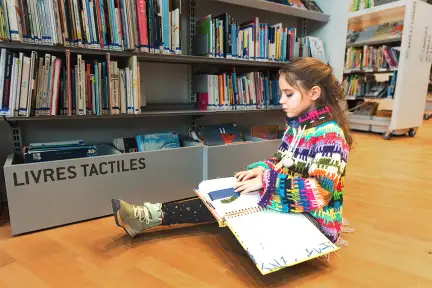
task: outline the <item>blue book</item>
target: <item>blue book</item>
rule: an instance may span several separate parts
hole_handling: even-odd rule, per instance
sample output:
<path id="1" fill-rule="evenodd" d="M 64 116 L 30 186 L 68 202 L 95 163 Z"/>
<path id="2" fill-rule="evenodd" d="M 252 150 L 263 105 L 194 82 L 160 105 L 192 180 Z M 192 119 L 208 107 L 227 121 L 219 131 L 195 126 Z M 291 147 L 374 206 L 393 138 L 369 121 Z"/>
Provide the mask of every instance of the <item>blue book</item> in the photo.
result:
<path id="1" fill-rule="evenodd" d="M 87 13 L 88 27 L 90 39 L 87 39 L 88 43 L 88 44 L 92 45 L 96 43 L 95 38 L 96 35 L 93 35 L 92 23 L 91 18 L 91 14 L 90 10 L 89 1 L 87 0 L 85 2 Z"/>
<path id="2" fill-rule="evenodd" d="M 170 17 L 169 9 L 168 4 L 169 6 L 168 0 L 162 0 L 162 8 L 161 6 L 162 12 L 162 21 L 163 29 L 162 27 L 163 39 L 163 43 L 164 49 L 165 51 L 169 51 L 171 50 L 170 43 L 170 29 L 169 25 Z"/>
<path id="3" fill-rule="evenodd" d="M 139 152 L 160 150 L 169 149 L 180 148 L 180 144 L 178 134 L 175 132 L 166 132 L 162 133 L 158 133 L 141 135 L 136 136 L 136 139 Z"/>
<path id="4" fill-rule="evenodd" d="M 225 188 L 227 189 L 223 189 L 214 191 L 208 193 L 208 195 L 212 201 L 222 199 L 228 198 L 234 196 L 238 196 L 241 194 L 234 191 L 234 188 Z"/>

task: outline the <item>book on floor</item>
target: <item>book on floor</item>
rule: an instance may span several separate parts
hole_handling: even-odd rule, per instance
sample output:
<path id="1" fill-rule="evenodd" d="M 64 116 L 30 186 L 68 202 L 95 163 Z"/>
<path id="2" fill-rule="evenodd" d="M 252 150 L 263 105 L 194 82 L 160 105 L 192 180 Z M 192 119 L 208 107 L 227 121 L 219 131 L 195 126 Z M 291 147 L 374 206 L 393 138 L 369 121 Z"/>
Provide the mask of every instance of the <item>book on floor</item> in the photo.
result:
<path id="1" fill-rule="evenodd" d="M 333 243 L 304 215 L 300 213 L 285 213 L 263 208 L 257 204 L 260 196 L 258 191 L 239 196 L 232 188 L 237 178 L 233 177 L 202 181 L 195 192 L 215 217 L 221 227 L 228 227 L 248 254 L 259 270 L 263 275 L 319 257 L 340 249 Z"/>

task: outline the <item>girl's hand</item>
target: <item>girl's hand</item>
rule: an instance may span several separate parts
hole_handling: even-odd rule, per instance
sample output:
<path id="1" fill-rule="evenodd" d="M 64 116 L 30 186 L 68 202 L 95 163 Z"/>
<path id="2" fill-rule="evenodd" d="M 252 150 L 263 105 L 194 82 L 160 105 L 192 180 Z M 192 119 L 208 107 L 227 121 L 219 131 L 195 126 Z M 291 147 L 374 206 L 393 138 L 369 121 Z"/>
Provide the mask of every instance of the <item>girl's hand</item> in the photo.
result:
<path id="1" fill-rule="evenodd" d="M 255 167 L 255 168 L 250 170 L 244 171 L 239 172 L 235 174 L 235 178 L 236 177 L 238 182 L 240 182 L 245 181 L 250 179 L 255 178 L 260 174 L 264 173 L 265 169 L 262 167 Z"/>
<path id="2" fill-rule="evenodd" d="M 239 193 L 244 194 L 252 192 L 259 190 L 263 188 L 262 177 L 263 179 L 263 173 L 259 173 L 255 178 L 248 180 L 240 182 L 238 182 L 234 184 L 234 188 L 235 192 Z"/>

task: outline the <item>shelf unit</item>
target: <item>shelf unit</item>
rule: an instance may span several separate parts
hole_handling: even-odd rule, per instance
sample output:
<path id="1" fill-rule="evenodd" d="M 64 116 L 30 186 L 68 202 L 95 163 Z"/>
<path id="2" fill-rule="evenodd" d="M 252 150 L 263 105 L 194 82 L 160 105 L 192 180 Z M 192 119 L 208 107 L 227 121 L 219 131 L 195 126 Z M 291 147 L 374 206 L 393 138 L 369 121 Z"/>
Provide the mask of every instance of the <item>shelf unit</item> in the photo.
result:
<path id="1" fill-rule="evenodd" d="M 352 129 L 372 132 L 383 133 L 385 139 L 391 139 L 392 135 L 408 133 L 411 137 L 415 135 L 417 130 L 422 124 L 425 105 L 425 94 L 426 94 L 432 60 L 432 49 L 428 48 L 432 45 L 432 23 L 429 18 L 432 13 L 432 5 L 418 0 L 401 0 L 377 6 L 372 8 L 350 13 L 348 21 L 348 30 L 358 30 L 373 25 L 396 21 L 403 20 L 403 27 L 402 38 L 383 40 L 372 42 L 357 43 L 353 45 L 346 45 L 353 47 L 360 47 L 364 45 L 379 45 L 400 42 L 400 54 L 395 91 L 392 99 L 385 99 L 385 109 L 392 110 L 391 118 L 374 116 L 367 116 L 348 114 Z M 380 101 L 378 110 L 382 108 L 382 100 L 366 99 L 364 101 Z M 350 101 L 357 101 L 363 99 L 351 98 Z"/>
<path id="2" fill-rule="evenodd" d="M 149 152 L 132 153 L 29 164 L 20 163 L 18 155 L 26 143 L 81 139 L 89 143 L 106 143 L 115 138 L 130 137 L 148 132 L 177 131 L 181 134 L 187 131 L 191 125 L 235 122 L 240 128 L 261 124 L 276 124 L 285 127 L 283 112 L 271 109 L 211 111 L 197 109 L 191 90 L 191 77 L 194 73 L 224 71 L 258 71 L 279 69 L 283 63 L 193 56 L 192 42 L 195 32 L 195 21 L 209 14 L 216 15 L 227 11 L 241 22 L 258 15 L 260 22 L 276 24 L 280 22 L 289 27 L 296 27 L 299 36 L 309 35 L 319 37 L 323 42 L 329 64 L 333 67 L 335 76 L 342 81 L 348 7 L 348 1 L 342 4 L 337 0 L 316 0 L 324 14 L 260 0 L 182 0 L 182 55 L 168 55 L 121 51 L 111 51 L 70 47 L 35 45 L 7 42 L 0 42 L 0 47 L 18 51 L 42 51 L 61 54 L 69 50 L 71 54 L 78 54 L 102 57 L 108 52 L 116 59 L 124 59 L 135 54 L 146 71 L 141 76 L 147 93 L 147 104 L 139 115 L 63 116 L 10 117 L 0 118 L 10 124 L 14 153 L 7 158 L 4 168 L 12 230 L 14 235 L 105 216 L 111 214 L 110 199 L 119 198 L 134 203 L 170 201 L 194 195 L 193 190 L 203 179 L 229 176 L 253 162 L 270 157 L 279 145 L 280 140 L 273 140 L 212 147 L 200 146 Z M 85 167 L 95 166 L 105 170 L 109 163 L 117 163 L 124 171 L 88 177 Z M 69 169 L 75 172 L 74 177 L 51 178 L 50 173 L 58 174 Z M 131 163 L 145 161 L 145 169 L 131 171 Z"/>
<path id="3" fill-rule="evenodd" d="M 68 49 L 71 54 L 77 54 L 90 55 L 105 56 L 107 52 L 113 57 L 125 58 L 133 56 L 137 56 L 138 61 L 143 62 L 149 62 L 175 64 L 181 64 L 198 65 L 200 64 L 218 66 L 236 66 L 252 68 L 264 68 L 273 69 L 280 68 L 285 62 L 256 61 L 236 59 L 216 58 L 200 56 L 186 55 L 156 54 L 139 52 L 106 50 L 86 48 L 55 46 L 49 45 L 6 42 L 0 42 L 0 48 L 5 48 L 20 51 L 31 51 L 46 52 L 65 53 Z"/>
<path id="4" fill-rule="evenodd" d="M 312 11 L 289 6 L 277 3 L 264 0 L 215 0 L 222 2 L 236 5 L 244 7 L 249 7 L 258 9 L 286 15 L 290 16 L 299 17 L 306 19 L 313 20 L 321 22 L 328 22 L 330 18 L 329 14 Z"/>

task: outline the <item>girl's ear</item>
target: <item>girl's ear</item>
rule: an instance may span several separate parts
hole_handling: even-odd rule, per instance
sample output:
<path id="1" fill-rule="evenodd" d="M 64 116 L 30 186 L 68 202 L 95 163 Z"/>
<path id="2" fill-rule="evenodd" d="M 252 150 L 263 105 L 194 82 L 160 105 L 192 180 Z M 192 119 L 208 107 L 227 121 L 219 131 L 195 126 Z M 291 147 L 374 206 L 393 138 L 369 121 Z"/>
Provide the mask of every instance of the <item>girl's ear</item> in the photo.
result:
<path id="1" fill-rule="evenodd" d="M 314 101 L 316 101 L 321 95 L 321 88 L 318 86 L 313 86 L 311 89 L 309 95 L 310 93 L 310 98 Z"/>

